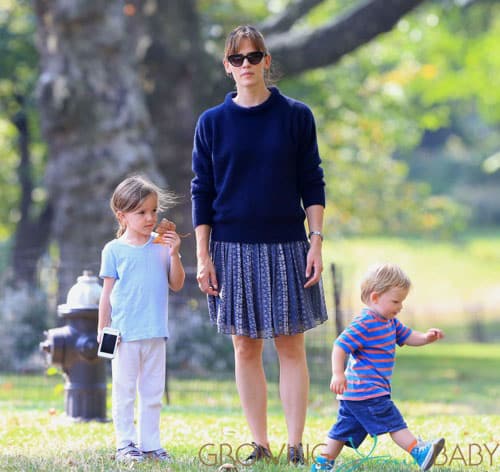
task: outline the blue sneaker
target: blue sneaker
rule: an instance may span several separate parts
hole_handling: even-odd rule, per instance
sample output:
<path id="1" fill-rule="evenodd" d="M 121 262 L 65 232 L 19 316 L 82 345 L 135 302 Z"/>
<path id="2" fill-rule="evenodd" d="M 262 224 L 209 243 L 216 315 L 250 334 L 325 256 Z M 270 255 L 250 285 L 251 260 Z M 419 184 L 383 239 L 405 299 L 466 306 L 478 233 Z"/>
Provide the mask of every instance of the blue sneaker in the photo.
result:
<path id="1" fill-rule="evenodd" d="M 334 460 L 330 460 L 325 457 L 321 456 L 319 456 L 314 459 L 311 467 L 310 472 L 323 471 L 332 471 L 334 466 L 335 461 Z"/>
<path id="2" fill-rule="evenodd" d="M 443 448 L 445 443 L 444 438 L 440 438 L 432 441 L 424 441 L 420 440 L 410 453 L 419 466 L 422 471 L 426 471 L 430 469 L 434 463 L 437 457 Z"/>

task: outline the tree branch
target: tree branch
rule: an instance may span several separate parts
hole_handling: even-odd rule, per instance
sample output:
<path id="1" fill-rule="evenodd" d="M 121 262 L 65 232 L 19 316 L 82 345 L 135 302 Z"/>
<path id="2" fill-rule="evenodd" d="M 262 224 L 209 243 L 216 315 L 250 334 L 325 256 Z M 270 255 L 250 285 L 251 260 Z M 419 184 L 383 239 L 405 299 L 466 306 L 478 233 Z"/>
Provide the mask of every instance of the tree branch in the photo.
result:
<path id="1" fill-rule="evenodd" d="M 295 75 L 308 70 L 333 64 L 346 54 L 367 43 L 376 36 L 389 31 L 395 26 L 399 19 L 426 0 L 369 0 L 362 2 L 351 10 L 322 27 L 306 33 L 302 32 L 286 33 L 268 37 L 267 44 L 274 58 L 278 64 L 280 72 L 287 76 Z"/>
<path id="2" fill-rule="evenodd" d="M 281 33 L 289 30 L 298 20 L 304 16 L 313 8 L 325 0 L 292 0 L 288 6 L 281 12 L 268 18 L 258 25 L 258 28 L 264 36 Z"/>

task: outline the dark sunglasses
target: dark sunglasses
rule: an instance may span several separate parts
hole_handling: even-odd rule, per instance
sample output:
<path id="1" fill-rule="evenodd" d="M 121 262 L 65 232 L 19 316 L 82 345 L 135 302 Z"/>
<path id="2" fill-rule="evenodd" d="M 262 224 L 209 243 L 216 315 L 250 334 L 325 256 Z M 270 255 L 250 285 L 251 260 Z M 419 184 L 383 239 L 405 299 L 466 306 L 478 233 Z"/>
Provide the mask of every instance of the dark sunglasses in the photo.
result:
<path id="1" fill-rule="evenodd" d="M 260 63 L 266 54 L 260 51 L 254 51 L 256 52 L 251 52 L 246 55 L 240 54 L 236 54 L 230 55 L 226 58 L 230 64 L 235 67 L 241 67 L 243 64 L 246 58 L 251 65 L 256 65 Z"/>

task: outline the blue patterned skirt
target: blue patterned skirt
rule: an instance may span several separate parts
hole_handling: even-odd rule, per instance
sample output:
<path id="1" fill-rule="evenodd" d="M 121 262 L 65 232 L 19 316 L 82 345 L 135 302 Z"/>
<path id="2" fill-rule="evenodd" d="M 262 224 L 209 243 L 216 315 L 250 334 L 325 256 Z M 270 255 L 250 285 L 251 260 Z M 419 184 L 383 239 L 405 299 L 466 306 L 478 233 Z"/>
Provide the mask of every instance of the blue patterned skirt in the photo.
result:
<path id="1" fill-rule="evenodd" d="M 309 245 L 308 241 L 299 241 L 283 243 L 259 243 L 255 244 L 211 241 L 211 254 L 215 267 L 219 289 L 219 297 L 208 296 L 208 303 L 210 319 L 220 333 L 246 336 L 252 338 L 272 338 L 282 335 L 293 335 L 305 332 L 326 321 L 328 319 L 321 282 L 304 290 L 306 262 Z"/>

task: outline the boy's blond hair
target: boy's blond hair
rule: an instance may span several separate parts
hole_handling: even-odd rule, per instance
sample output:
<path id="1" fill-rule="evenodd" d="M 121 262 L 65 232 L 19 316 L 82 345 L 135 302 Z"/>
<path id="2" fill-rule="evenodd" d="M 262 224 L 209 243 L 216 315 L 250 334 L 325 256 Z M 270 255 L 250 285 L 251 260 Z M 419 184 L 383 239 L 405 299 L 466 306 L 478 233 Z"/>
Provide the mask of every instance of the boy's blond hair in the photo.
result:
<path id="1" fill-rule="evenodd" d="M 371 293 L 375 292 L 381 294 L 393 288 L 401 288 L 409 290 L 411 286 L 411 282 L 409 278 L 400 267 L 395 264 L 385 263 L 372 266 L 365 275 L 361 283 L 361 299 L 365 304 L 369 303 Z"/>

